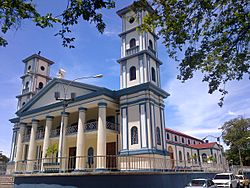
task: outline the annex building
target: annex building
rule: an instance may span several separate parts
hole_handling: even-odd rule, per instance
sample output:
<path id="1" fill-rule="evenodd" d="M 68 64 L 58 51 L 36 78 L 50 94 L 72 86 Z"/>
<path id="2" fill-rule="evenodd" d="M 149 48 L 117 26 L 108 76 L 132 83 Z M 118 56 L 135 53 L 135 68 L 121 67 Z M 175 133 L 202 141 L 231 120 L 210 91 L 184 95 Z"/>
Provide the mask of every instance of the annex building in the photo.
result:
<path id="1" fill-rule="evenodd" d="M 13 131 L 11 153 L 11 161 L 9 169 L 17 173 L 49 172 L 92 171 L 115 170 L 161 170 L 179 168 L 201 168 L 201 163 L 209 161 L 204 159 L 211 155 L 215 157 L 216 164 L 222 164 L 222 147 L 216 143 L 209 145 L 201 140 L 165 128 L 164 100 L 170 95 L 161 88 L 161 81 L 160 68 L 162 64 L 157 55 L 157 37 L 154 32 L 143 32 L 138 30 L 144 16 L 153 9 L 148 6 L 146 10 L 136 13 L 132 11 L 129 6 L 117 12 L 122 21 L 122 31 L 119 35 L 121 39 L 121 58 L 116 61 L 120 64 L 120 90 L 115 91 L 106 88 L 63 79 L 63 78 L 50 78 L 50 69 L 54 62 L 38 54 L 34 54 L 23 60 L 24 66 L 24 73 L 22 77 L 22 87 L 21 94 L 17 96 L 18 104 L 17 116 L 9 121 L 14 124 Z"/>

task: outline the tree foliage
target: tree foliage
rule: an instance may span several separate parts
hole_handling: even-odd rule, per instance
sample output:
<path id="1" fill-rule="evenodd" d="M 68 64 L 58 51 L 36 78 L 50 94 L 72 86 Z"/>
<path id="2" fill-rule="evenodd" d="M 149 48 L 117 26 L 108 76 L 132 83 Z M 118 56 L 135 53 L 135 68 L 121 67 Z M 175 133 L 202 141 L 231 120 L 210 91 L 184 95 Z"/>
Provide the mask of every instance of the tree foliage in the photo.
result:
<path id="1" fill-rule="evenodd" d="M 109 9 L 114 7 L 115 5 L 113 0 L 68 0 L 66 8 L 60 15 L 53 15 L 52 13 L 48 13 L 45 15 L 41 15 L 38 11 L 35 5 L 32 0 L 2 0 L 0 3 L 0 22 L 2 35 L 0 32 L 0 46 L 6 46 L 8 43 L 6 39 L 2 36 L 7 33 L 10 29 L 17 29 L 20 27 L 21 21 L 28 19 L 32 20 L 36 26 L 43 28 L 52 27 L 56 24 L 61 24 L 61 29 L 54 35 L 62 37 L 62 43 L 64 47 L 75 48 L 72 44 L 75 38 L 68 35 L 71 33 L 71 27 L 77 24 L 81 21 L 86 21 L 95 24 L 99 32 L 103 33 L 105 26 L 102 16 L 102 14 L 98 11 L 102 9 Z"/>
<path id="2" fill-rule="evenodd" d="M 58 144 L 54 143 L 56 144 L 49 145 L 49 147 L 47 149 L 46 153 L 46 157 L 51 157 L 53 159 L 58 151 Z"/>
<path id="3" fill-rule="evenodd" d="M 240 152 L 242 159 L 243 164 L 248 165 L 250 165 L 250 118 L 246 119 L 239 117 L 226 122 L 224 124 L 222 127 L 222 136 L 224 141 L 230 148 L 231 149 L 227 150 L 226 155 L 228 160 L 232 160 L 235 163 L 239 164 L 240 159 L 239 158 L 239 152 Z"/>
<path id="4" fill-rule="evenodd" d="M 151 31 L 157 28 L 157 35 L 162 37 L 168 54 L 178 62 L 179 75 L 176 77 L 183 82 L 193 77 L 196 71 L 200 71 L 203 75 L 202 81 L 207 82 L 209 87 L 208 93 L 212 94 L 215 91 L 219 90 L 222 95 L 218 106 L 223 106 L 224 97 L 227 93 L 226 86 L 227 82 L 233 80 L 242 80 L 245 74 L 250 78 L 249 44 L 250 34 L 250 16 L 248 2 L 247 0 L 148 0 L 138 0 L 134 5 L 134 9 L 139 10 L 150 5 L 155 9 L 144 18 L 141 29 Z M 55 35 L 62 38 L 62 43 L 64 47 L 74 48 L 72 42 L 76 39 L 70 35 L 72 27 L 81 21 L 85 21 L 96 24 L 98 31 L 103 33 L 105 26 L 100 10 L 114 8 L 115 6 L 115 0 L 68 0 L 66 8 L 60 15 L 54 15 L 50 12 L 43 16 L 38 12 L 36 6 L 32 0 L 2 0 L 0 3 L 0 22 L 1 26 L 0 41 L 0 46 L 5 46 L 9 43 L 2 37 L 11 29 L 18 29 L 22 20 L 31 19 L 38 26 L 42 28 L 52 27 L 56 24 L 60 24 L 61 28 Z"/>
<path id="5" fill-rule="evenodd" d="M 163 42 L 169 55 L 176 60 L 180 62 L 178 68 L 180 72 L 177 78 L 184 82 L 194 76 L 194 72 L 199 71 L 203 73 L 203 81 L 208 83 L 209 88 L 208 93 L 212 94 L 214 91 L 219 90 L 222 95 L 219 104 L 222 107 L 224 98 L 227 93 L 225 85 L 229 80 L 241 80 L 245 74 L 250 77 L 249 47 L 250 31 L 250 24 L 249 1 L 245 0 L 166 0 L 151 0 L 149 4 L 156 9 L 145 17 L 142 29 L 151 31 L 157 28 L 158 32 L 157 34 L 163 38 Z M 146 0 L 141 0 L 134 6 L 144 8 L 149 5 Z M 180 58 L 182 52 L 183 58 Z"/>

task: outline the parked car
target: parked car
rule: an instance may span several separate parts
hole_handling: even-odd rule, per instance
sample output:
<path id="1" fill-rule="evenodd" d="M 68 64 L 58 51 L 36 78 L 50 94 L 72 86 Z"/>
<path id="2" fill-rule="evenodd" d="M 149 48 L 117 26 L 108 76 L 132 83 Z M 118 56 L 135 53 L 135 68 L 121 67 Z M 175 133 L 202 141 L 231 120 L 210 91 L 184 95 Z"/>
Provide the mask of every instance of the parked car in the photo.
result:
<path id="1" fill-rule="evenodd" d="M 185 188 L 217 188 L 216 184 L 214 184 L 214 183 L 211 179 L 197 178 L 199 179 L 194 179 L 190 182 L 187 184 Z"/>
<path id="2" fill-rule="evenodd" d="M 218 175 L 217 173 L 213 179 L 213 181 L 217 186 L 218 188 L 222 187 L 231 188 L 238 188 L 239 186 L 239 180 L 235 177 L 233 173 L 219 173 Z"/>
<path id="3" fill-rule="evenodd" d="M 246 176 L 242 175 L 236 175 L 236 176 L 240 181 L 240 186 L 244 188 L 250 188 L 250 181 Z"/>

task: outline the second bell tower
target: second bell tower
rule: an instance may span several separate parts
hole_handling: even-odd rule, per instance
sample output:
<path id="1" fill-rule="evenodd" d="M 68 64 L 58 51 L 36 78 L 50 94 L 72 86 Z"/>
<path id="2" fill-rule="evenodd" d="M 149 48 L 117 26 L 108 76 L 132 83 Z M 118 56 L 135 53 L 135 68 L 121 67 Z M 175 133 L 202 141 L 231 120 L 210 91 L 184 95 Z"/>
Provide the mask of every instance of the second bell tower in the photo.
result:
<path id="1" fill-rule="evenodd" d="M 150 82 L 159 87 L 160 87 L 160 68 L 161 62 L 158 58 L 157 49 L 157 42 L 158 38 L 154 32 L 147 32 L 139 30 L 142 23 L 143 18 L 148 12 L 155 11 L 148 5 L 147 9 L 136 13 L 130 8 L 127 7 L 117 12 L 117 14 L 121 17 L 122 21 L 122 33 L 120 33 L 121 41 L 121 57 L 118 61 L 120 64 L 121 69 L 120 74 L 120 89 L 122 89 L 137 85 L 148 82 Z"/>

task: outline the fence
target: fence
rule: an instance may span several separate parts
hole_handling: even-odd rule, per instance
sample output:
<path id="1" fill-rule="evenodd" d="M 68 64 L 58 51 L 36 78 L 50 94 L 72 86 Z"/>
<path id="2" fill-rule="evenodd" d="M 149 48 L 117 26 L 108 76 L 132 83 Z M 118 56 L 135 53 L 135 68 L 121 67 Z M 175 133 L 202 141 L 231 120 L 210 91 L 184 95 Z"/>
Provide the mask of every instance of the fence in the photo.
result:
<path id="1" fill-rule="evenodd" d="M 15 173 L 62 173 L 67 172 L 78 171 L 93 172 L 102 170 L 107 171 L 154 171 L 158 171 L 167 172 L 165 171 L 178 172 L 194 171 L 199 172 L 220 172 L 224 171 L 222 165 L 213 163 L 204 165 L 197 164 L 181 161 L 186 164 L 182 166 L 175 166 L 178 162 L 174 160 L 168 159 L 164 157 L 158 157 L 132 156 L 121 156 L 112 155 L 108 156 L 87 156 L 75 157 L 49 158 L 40 159 L 34 160 L 20 161 L 16 162 L 15 167 Z"/>

